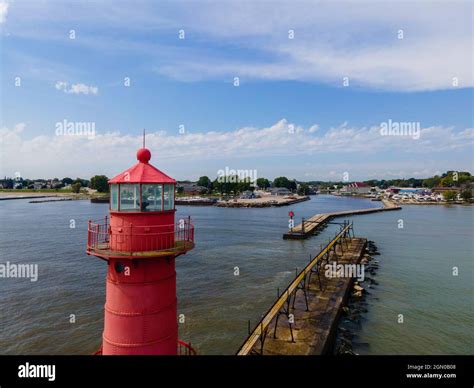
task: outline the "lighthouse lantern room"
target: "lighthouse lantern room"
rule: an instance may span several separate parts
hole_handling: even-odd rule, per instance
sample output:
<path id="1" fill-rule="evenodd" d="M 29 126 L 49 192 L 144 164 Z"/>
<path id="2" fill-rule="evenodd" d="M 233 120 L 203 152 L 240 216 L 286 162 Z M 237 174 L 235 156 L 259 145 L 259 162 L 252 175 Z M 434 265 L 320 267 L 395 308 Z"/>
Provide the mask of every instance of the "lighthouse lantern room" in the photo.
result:
<path id="1" fill-rule="evenodd" d="M 137 151 L 138 163 L 110 180 L 110 216 L 96 222 L 89 220 L 88 233 L 87 254 L 96 256 L 107 261 L 106 296 L 103 339 L 100 353 L 106 355 L 124 355 L 193 354 L 194 350 L 187 344 L 178 339 L 176 283 L 175 258 L 194 248 L 194 228 L 189 217 L 175 222 L 175 193 L 176 181 L 150 164 L 151 154 L 145 146 Z"/>

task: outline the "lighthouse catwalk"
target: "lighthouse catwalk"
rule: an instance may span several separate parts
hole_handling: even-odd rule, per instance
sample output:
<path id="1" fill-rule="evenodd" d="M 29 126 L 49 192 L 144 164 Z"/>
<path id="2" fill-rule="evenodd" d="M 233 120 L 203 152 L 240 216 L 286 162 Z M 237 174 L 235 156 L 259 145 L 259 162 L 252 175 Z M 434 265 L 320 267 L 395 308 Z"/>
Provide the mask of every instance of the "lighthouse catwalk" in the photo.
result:
<path id="1" fill-rule="evenodd" d="M 137 151 L 138 163 L 110 180 L 110 216 L 100 221 L 89 221 L 87 253 L 107 261 L 106 296 L 102 349 L 97 353 L 105 355 L 175 355 L 179 353 L 193 354 L 194 350 L 184 342 L 178 339 L 175 258 L 194 248 L 194 228 L 189 217 L 175 222 L 175 193 L 176 181 L 150 164 L 151 152 L 143 147 Z"/>

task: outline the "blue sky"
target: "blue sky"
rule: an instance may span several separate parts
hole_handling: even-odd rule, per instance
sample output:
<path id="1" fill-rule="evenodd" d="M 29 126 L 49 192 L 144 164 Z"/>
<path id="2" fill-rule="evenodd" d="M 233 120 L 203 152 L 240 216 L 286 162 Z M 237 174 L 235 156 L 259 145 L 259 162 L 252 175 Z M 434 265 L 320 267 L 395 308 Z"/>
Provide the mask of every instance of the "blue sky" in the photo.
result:
<path id="1" fill-rule="evenodd" d="M 164 2 L 119 2 L 0 1 L 0 23 L 2 63 L 1 79 L 0 176 L 18 173 L 25 177 L 89 176 L 102 173 L 112 176 L 131 165 L 141 141 L 142 128 L 147 128 L 147 143 L 153 154 L 152 163 L 178 179 L 194 179 L 204 174 L 214 178 L 218 169 L 257 169 L 258 175 L 271 178 L 282 175 L 304 180 L 323 179 L 340 180 L 346 171 L 351 179 L 427 176 L 449 170 L 472 170 L 473 121 L 472 2 L 406 2 L 321 2 L 208 2 L 198 1 Z M 380 136 L 379 125 L 388 121 L 419 123 L 422 136 Z M 58 135 L 55 131 L 56 123 L 65 121 L 94 123 L 95 136 L 87 138 L 77 133 Z M 123 85 L 126 77 L 130 77 L 130 86 Z M 234 86 L 234 77 L 239 77 L 239 86 Z M 350 84 L 342 84 L 346 76 Z M 186 132 L 178 132 L 181 124 Z"/>

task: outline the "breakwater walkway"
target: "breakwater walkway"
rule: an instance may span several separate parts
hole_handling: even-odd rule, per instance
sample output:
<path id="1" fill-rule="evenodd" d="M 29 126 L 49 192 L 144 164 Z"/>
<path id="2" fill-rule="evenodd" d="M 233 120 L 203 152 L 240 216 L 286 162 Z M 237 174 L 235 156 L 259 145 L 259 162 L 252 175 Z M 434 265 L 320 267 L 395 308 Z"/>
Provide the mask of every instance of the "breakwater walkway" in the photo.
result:
<path id="1" fill-rule="evenodd" d="M 0 197 L 0 201 L 9 200 L 31 199 L 43 198 L 47 198 L 56 197 L 56 195 L 36 195 L 32 196 L 2 196 Z"/>
<path id="2" fill-rule="evenodd" d="M 388 211 L 399 210 L 402 208 L 390 201 L 384 199 L 383 202 L 384 206 L 379 208 L 373 208 L 354 210 L 317 214 L 308 219 L 302 219 L 302 223 L 292 228 L 286 233 L 282 234 L 284 239 L 305 239 L 313 235 L 316 231 L 329 222 L 333 218 L 353 215 L 357 215 Z"/>
<path id="3" fill-rule="evenodd" d="M 237 199 L 218 202 L 214 205 L 219 207 L 244 208 L 252 208 L 275 207 L 287 206 L 301 202 L 310 200 L 310 196 L 287 197 L 269 196 L 260 198 L 244 199 Z"/>
<path id="4" fill-rule="evenodd" d="M 353 277 L 326 277 L 325 268 L 327 264 L 334 265 L 354 265 L 359 263 L 366 250 L 367 240 L 363 238 L 356 238 L 353 233 L 353 224 L 347 221 L 342 224 L 340 232 L 318 253 L 281 294 L 268 311 L 256 325 L 238 351 L 236 355 L 315 355 L 327 353 L 333 342 L 342 308 L 348 297 L 353 284 Z"/>

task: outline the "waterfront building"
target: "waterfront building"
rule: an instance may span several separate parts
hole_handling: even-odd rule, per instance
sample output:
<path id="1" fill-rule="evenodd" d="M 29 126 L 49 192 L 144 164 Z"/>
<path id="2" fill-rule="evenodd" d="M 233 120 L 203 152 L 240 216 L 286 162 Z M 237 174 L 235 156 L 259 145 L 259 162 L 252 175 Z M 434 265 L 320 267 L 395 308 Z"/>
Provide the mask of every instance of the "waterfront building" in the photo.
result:
<path id="1" fill-rule="evenodd" d="M 271 195 L 281 196 L 290 195 L 291 193 L 291 191 L 289 189 L 280 187 L 275 187 L 277 188 L 272 188 L 270 189 Z"/>
<path id="2" fill-rule="evenodd" d="M 195 183 L 183 183 L 181 184 L 177 184 L 178 191 L 179 190 L 181 190 L 183 194 L 192 196 L 201 194 L 202 193 L 207 191 L 207 188 L 203 186 L 200 186 Z"/>
<path id="3" fill-rule="evenodd" d="M 363 182 L 355 182 L 347 185 L 342 188 L 341 187 L 340 193 L 343 195 L 360 195 L 369 194 L 371 191 L 371 187 L 367 184 Z"/>

